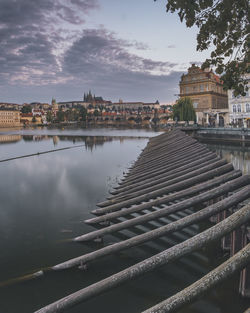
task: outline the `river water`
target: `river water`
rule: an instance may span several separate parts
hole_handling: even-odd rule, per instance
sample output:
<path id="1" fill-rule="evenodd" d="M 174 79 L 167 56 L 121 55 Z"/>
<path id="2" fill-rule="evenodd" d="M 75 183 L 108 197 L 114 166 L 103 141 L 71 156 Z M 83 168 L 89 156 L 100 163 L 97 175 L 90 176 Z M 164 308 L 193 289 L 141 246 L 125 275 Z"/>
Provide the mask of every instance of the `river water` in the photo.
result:
<path id="1" fill-rule="evenodd" d="M 93 230 L 93 228 L 84 224 L 83 220 L 92 217 L 90 211 L 96 208 L 95 204 L 103 200 L 122 177 L 126 170 L 138 156 L 147 143 L 149 137 L 160 134 L 151 130 L 79 129 L 28 129 L 30 130 L 0 131 L 0 160 L 6 160 L 0 163 L 0 281 L 7 284 L 0 286 L 0 313 L 30 313 L 73 292 L 83 288 L 161 251 L 196 234 L 207 225 L 203 223 L 192 226 L 182 231 L 130 250 L 97 260 L 88 266 L 87 271 L 72 269 L 67 271 L 47 274 L 39 279 L 20 283 L 8 284 L 12 278 L 19 277 L 66 260 L 92 251 L 98 248 L 156 227 L 163 224 L 162 220 L 133 228 L 105 239 L 104 243 L 78 244 L 68 243 L 66 240 Z M 138 313 L 170 296 L 204 275 L 212 268 L 225 260 L 227 256 L 221 252 L 218 245 L 213 245 L 137 279 L 68 310 L 69 313 L 95 313 L 99 312 L 118 313 Z M 179 313 L 241 313 L 249 306 L 247 300 L 241 299 L 237 293 L 237 275 Z M 249 172 L 250 150 L 238 148 L 213 145 L 209 147 L 233 162 L 236 168 L 242 168 L 245 172 Z M 6 161 L 8 159 L 29 154 L 37 154 L 33 156 Z M 71 148 L 44 154 L 36 153 L 63 148 Z M 170 215 L 169 220 L 175 220 L 182 215 Z"/>

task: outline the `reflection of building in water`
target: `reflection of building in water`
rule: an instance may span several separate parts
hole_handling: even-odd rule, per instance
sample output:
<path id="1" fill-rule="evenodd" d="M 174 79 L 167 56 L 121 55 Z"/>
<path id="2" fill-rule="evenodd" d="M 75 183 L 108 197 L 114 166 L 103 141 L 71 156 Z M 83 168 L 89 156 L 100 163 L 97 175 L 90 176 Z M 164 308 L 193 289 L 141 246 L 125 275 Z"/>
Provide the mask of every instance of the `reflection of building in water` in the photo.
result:
<path id="1" fill-rule="evenodd" d="M 90 148 L 91 150 L 95 147 L 99 145 L 103 145 L 105 142 L 120 141 L 121 144 L 124 140 L 134 140 L 132 139 L 138 140 L 138 137 L 128 136 L 113 136 L 115 137 L 109 136 L 86 136 L 86 137 L 85 141 L 86 149 Z"/>
<path id="2" fill-rule="evenodd" d="M 20 136 L 22 135 L 0 135 L 0 143 L 16 142 L 20 141 L 22 137 Z"/>
<path id="3" fill-rule="evenodd" d="M 85 140 L 86 149 L 88 149 L 89 148 L 92 152 L 92 149 L 98 145 L 102 145 L 106 142 L 108 141 L 112 141 L 113 139 L 112 137 L 104 136 L 87 136 Z"/>
<path id="4" fill-rule="evenodd" d="M 57 145 L 59 141 L 66 141 L 76 143 L 85 143 L 86 149 L 94 150 L 92 149 L 95 147 L 104 145 L 105 142 L 120 141 L 121 144 L 124 140 L 138 140 L 138 138 L 139 137 L 130 136 L 86 136 L 58 135 L 23 135 L 22 137 L 24 141 L 32 141 L 53 140 L 54 145 Z M 148 137 L 146 137 L 140 137 L 139 138 L 144 139 Z"/>
<path id="5" fill-rule="evenodd" d="M 53 142 L 55 147 L 57 145 L 59 141 L 59 137 L 57 136 L 53 136 Z"/>
<path id="6" fill-rule="evenodd" d="M 20 112 L 16 110 L 6 109 L 0 109 L 0 127 L 15 127 L 20 126 Z"/>
<path id="7" fill-rule="evenodd" d="M 250 173 L 250 152 L 242 151 L 234 151 L 230 153 L 231 155 L 231 162 L 234 166 L 236 169 L 240 169 L 243 173 L 244 174 Z"/>
<path id="8" fill-rule="evenodd" d="M 49 140 L 50 139 L 48 135 L 34 135 L 33 138 L 34 141 L 38 141 Z"/>
<path id="9" fill-rule="evenodd" d="M 50 139 L 48 135 L 23 135 L 22 137 L 24 141 L 39 141 L 48 140 Z"/>
<path id="10" fill-rule="evenodd" d="M 250 174 L 250 149 L 245 147 L 246 148 L 239 146 L 209 145 L 208 146 L 209 148 L 214 151 L 215 149 L 216 154 L 225 159 L 230 163 L 232 163 L 235 169 L 239 169 L 240 170 L 245 174 Z"/>

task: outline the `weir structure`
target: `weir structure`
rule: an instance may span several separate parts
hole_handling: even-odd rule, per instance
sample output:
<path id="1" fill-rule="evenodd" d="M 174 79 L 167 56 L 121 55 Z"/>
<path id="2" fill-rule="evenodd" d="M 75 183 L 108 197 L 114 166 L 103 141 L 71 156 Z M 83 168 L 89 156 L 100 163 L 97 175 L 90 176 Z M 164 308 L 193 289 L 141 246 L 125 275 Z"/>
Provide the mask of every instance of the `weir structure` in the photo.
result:
<path id="1" fill-rule="evenodd" d="M 236 273 L 240 273 L 240 280 L 239 293 L 245 297 L 250 297 L 250 238 L 249 234 L 250 208 L 250 175 L 242 175 L 241 171 L 235 170 L 231 164 L 220 158 L 214 153 L 210 151 L 202 144 L 179 130 L 172 130 L 158 136 L 151 138 L 146 147 L 120 183 L 111 193 L 107 200 L 98 204 L 98 208 L 91 212 L 96 216 L 84 222 L 97 228 L 93 231 L 71 239 L 72 243 L 104 240 L 104 236 L 156 221 L 160 221 L 160 226 L 134 236 L 106 246 L 89 253 L 53 266 L 47 271 L 58 271 L 76 267 L 87 269 L 87 265 L 91 262 L 108 255 L 166 237 L 170 234 L 187 228 L 200 222 L 209 220 L 210 222 L 204 230 L 181 242 L 121 271 L 65 297 L 40 309 L 36 313 L 63 312 L 75 305 L 97 296 L 117 286 L 179 259 L 216 241 L 220 241 L 222 249 L 230 251 L 230 256 L 226 261 L 192 284 L 171 297 L 148 309 L 143 313 L 164 312 L 174 312 L 194 301 L 206 292 Z M 172 214 L 177 214 L 178 218 L 174 221 L 167 219 Z M 37 277 L 44 275 L 46 271 L 42 271 L 32 274 Z"/>

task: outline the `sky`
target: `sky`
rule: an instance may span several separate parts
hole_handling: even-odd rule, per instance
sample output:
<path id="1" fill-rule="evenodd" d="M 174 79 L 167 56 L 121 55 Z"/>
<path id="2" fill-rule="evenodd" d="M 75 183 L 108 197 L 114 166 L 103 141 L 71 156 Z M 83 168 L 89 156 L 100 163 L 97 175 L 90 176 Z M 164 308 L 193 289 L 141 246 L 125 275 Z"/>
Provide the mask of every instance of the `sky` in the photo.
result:
<path id="1" fill-rule="evenodd" d="M 125 101 L 136 101 L 168 103 L 175 100 L 179 91 L 178 84 L 181 76 L 192 63 L 199 64 L 209 56 L 208 51 L 202 52 L 196 52 L 196 28 L 186 28 L 185 24 L 180 22 L 177 14 L 166 13 L 166 0 L 35 0 L 0 0 L 0 102 L 24 103 L 35 102 L 51 102 L 52 96 L 58 101 L 82 100 L 84 92 L 91 90 L 93 94 L 115 102 L 121 99 Z"/>

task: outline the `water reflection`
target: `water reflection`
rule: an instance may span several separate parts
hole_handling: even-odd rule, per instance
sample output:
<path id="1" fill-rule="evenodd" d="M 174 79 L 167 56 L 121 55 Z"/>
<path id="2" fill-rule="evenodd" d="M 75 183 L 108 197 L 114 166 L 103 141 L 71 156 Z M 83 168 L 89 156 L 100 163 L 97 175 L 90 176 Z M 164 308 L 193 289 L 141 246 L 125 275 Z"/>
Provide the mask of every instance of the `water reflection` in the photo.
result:
<path id="1" fill-rule="evenodd" d="M 5 143 L 14 143 L 22 140 L 25 141 L 41 141 L 50 140 L 52 139 L 54 146 L 58 145 L 59 141 L 65 141 L 74 143 L 79 142 L 83 142 L 85 143 L 87 147 L 92 148 L 95 146 L 99 145 L 103 145 L 105 142 L 117 140 L 121 143 L 125 140 L 129 139 L 131 140 L 135 139 L 135 141 L 139 137 L 131 136 L 77 136 L 69 135 L 65 136 L 59 135 L 61 136 L 55 135 L 0 135 L 0 143 L 4 144 Z M 140 136 L 139 138 L 145 139 L 148 137 L 144 137 Z"/>
<path id="2" fill-rule="evenodd" d="M 77 147 L 81 144 L 84 144 L 85 148 L 91 150 L 95 149 L 99 146 L 102 146 L 106 143 L 110 143 L 116 141 L 122 144 L 124 140 L 137 141 L 138 139 L 143 140 L 147 139 L 149 137 L 121 136 L 85 136 L 63 135 L 65 136 L 57 135 L 41 135 L 27 134 L 25 135 L 0 135 L 0 144 L 3 146 L 0 149 L 0 161 L 7 160 L 10 158 L 14 158 L 31 154 L 40 154 L 45 151 L 47 151 L 45 148 L 47 147 L 46 143 L 42 145 L 27 145 L 19 144 L 18 149 L 14 149 L 15 145 L 12 146 L 16 153 L 17 154 L 11 154 L 11 148 L 8 152 L 4 147 L 4 144 L 13 144 L 19 142 L 19 141 L 27 143 L 38 142 L 43 142 L 47 141 L 54 144 L 51 146 L 49 151 L 59 150 L 60 149 L 72 147 Z M 39 147 L 39 150 L 36 148 Z M 45 147 L 43 149 L 40 148 Z"/>
<path id="3" fill-rule="evenodd" d="M 81 223 L 83 219 L 90 218 L 90 210 L 94 209 L 96 203 L 103 200 L 111 186 L 116 185 L 123 172 L 138 155 L 147 142 L 146 139 L 98 136 L 56 136 L 24 135 L 19 141 L 12 144 L 2 144 L 0 156 L 4 155 L 8 157 L 34 151 L 50 150 L 56 142 L 57 147 L 69 146 L 78 142 L 86 143 L 83 147 L 49 154 L 0 163 L 0 268 L 0 277 L 1 281 L 24 274 L 41 267 L 54 264 L 88 252 L 95 247 L 59 243 L 65 239 L 79 235 L 90 230 L 88 226 Z M 0 312 L 9 313 L 31 312 L 58 297 L 61 297 L 76 288 L 81 288 L 83 281 L 91 283 L 93 278 L 97 280 L 101 278 L 98 273 L 92 274 L 86 279 L 86 274 L 76 271 L 78 278 L 74 275 L 68 277 L 67 273 L 55 278 L 48 277 L 44 280 L 5 288 L 0 293 Z M 61 280 L 62 284 L 61 288 L 55 287 Z M 44 282 L 46 287 L 43 289 Z"/>
<path id="4" fill-rule="evenodd" d="M 20 141 L 22 138 L 22 136 L 20 135 L 0 135 L 0 144 L 5 143 L 12 143 Z"/>
<path id="5" fill-rule="evenodd" d="M 211 150 L 215 151 L 217 155 L 218 155 L 223 158 L 225 158 L 228 162 L 232 163 L 235 169 L 240 169 L 244 175 L 250 173 L 250 147 L 245 147 L 238 145 L 233 146 L 231 145 L 207 144 L 207 147 Z"/>

